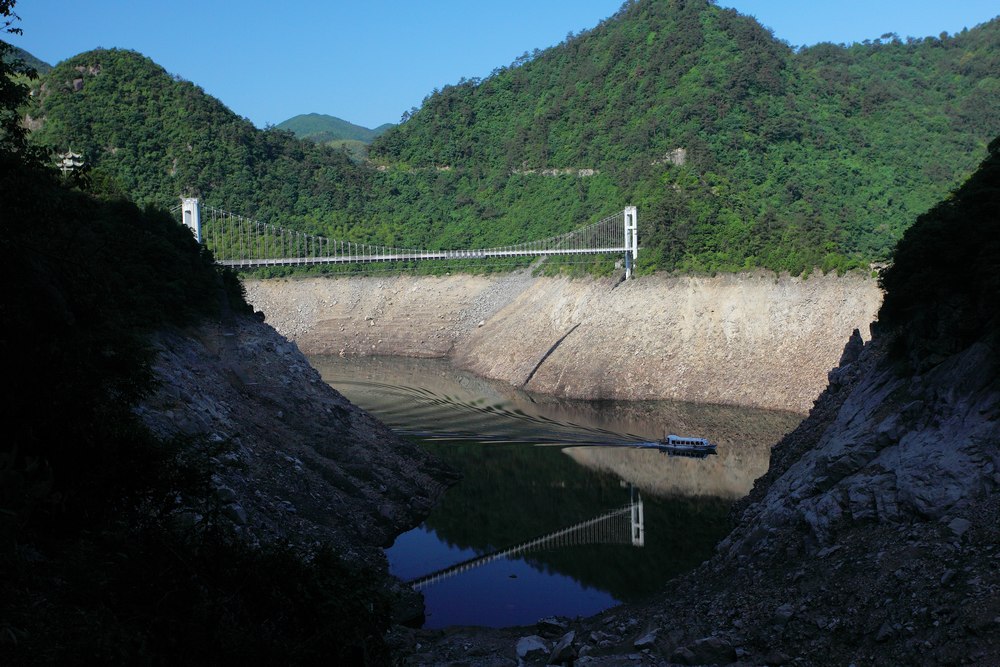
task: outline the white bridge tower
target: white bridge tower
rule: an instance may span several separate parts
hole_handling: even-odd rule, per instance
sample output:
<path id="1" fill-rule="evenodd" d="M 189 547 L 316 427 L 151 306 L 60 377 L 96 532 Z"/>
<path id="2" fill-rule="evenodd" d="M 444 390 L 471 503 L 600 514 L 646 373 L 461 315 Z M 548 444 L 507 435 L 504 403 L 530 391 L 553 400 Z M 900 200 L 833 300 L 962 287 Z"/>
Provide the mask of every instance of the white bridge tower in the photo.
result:
<path id="1" fill-rule="evenodd" d="M 199 200 L 196 198 L 181 198 L 182 202 L 182 216 L 183 224 L 191 230 L 197 242 L 202 243 L 200 209 Z"/>
<path id="2" fill-rule="evenodd" d="M 629 280 L 632 276 L 634 262 L 637 255 L 638 248 L 637 219 L 637 208 L 634 206 L 629 206 L 624 209 L 624 244 L 625 266 L 625 278 Z"/>

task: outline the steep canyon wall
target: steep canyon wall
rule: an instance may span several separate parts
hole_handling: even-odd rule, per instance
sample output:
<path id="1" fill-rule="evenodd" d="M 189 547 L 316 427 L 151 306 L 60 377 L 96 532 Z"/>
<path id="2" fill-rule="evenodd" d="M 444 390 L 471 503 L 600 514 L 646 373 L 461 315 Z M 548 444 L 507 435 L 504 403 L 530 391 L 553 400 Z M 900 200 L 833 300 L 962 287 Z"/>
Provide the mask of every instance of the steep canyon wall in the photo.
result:
<path id="1" fill-rule="evenodd" d="M 450 358 L 458 367 L 532 391 L 574 398 L 639 400 L 670 399 L 807 412 L 827 381 L 827 372 L 837 364 L 845 344 L 856 327 L 866 338 L 883 296 L 874 279 L 861 276 L 812 275 L 808 280 L 761 273 L 707 277 L 643 277 L 635 280 L 542 278 L 520 273 L 497 276 L 318 278 L 245 281 L 249 300 L 279 332 L 294 340 L 305 354 L 382 355 Z"/>

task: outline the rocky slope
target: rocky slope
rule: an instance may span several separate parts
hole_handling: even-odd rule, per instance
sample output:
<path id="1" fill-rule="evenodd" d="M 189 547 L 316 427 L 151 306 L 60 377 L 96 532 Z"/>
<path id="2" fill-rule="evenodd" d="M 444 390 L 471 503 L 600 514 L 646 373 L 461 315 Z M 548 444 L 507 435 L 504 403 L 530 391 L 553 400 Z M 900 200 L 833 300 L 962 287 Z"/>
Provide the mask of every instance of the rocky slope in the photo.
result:
<path id="1" fill-rule="evenodd" d="M 208 323 L 184 332 L 161 331 L 153 341 L 157 359 L 154 370 L 160 387 L 138 410 L 144 422 L 159 435 L 206 435 L 228 445 L 213 476 L 216 496 L 223 502 L 225 515 L 249 541 L 291 543 L 306 548 L 321 540 L 334 546 L 346 559 L 382 559 L 381 548 L 389 545 L 395 536 L 420 522 L 453 477 L 419 447 L 401 439 L 326 384 L 295 346 L 268 326 L 249 318 L 235 318 L 225 325 Z M 204 517 L 186 516 L 186 520 L 197 523 Z"/>
<path id="2" fill-rule="evenodd" d="M 848 354 L 806 421 L 774 448 L 771 467 L 742 506 L 735 531 L 718 547 L 717 554 L 695 571 L 676 580 L 646 605 L 619 608 L 585 620 L 550 619 L 533 628 L 492 631 L 456 629 L 446 632 L 399 632 L 397 640 L 412 664 L 515 664 L 529 646 L 544 646 L 522 657 L 532 664 L 549 662 L 558 640 L 568 637 L 580 664 L 612 665 L 625 664 L 999 664 L 1000 658 L 1000 387 L 997 339 L 995 335 L 948 359 L 929 373 L 914 378 L 900 373 L 898 363 L 886 353 L 891 341 L 870 342 L 856 359 Z"/>
<path id="3" fill-rule="evenodd" d="M 247 281 L 248 300 L 282 333 L 295 340 L 306 354 L 385 355 L 448 357 L 461 368 L 538 393 L 584 399 L 672 399 L 806 412 L 825 384 L 827 371 L 837 362 L 843 343 L 855 328 L 866 331 L 883 297 L 875 281 L 861 276 L 812 276 L 806 280 L 762 273 L 708 277 L 645 277 L 632 281 L 538 278 L 523 273 L 496 277 L 458 276 Z"/>

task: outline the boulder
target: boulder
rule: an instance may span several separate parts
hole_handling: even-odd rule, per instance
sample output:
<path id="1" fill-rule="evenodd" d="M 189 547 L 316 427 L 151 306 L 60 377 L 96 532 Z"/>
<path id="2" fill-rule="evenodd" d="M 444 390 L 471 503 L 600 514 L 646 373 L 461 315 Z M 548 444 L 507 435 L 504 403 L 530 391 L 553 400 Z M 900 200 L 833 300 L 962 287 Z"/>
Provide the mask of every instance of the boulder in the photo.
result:
<path id="1" fill-rule="evenodd" d="M 690 645 L 678 648 L 671 656 L 670 661 L 684 665 L 727 665 L 737 660 L 737 654 L 735 648 L 727 640 L 714 636 L 710 636 L 696 641 Z"/>
<path id="2" fill-rule="evenodd" d="M 634 647 L 638 649 L 647 648 L 654 646 L 657 638 L 658 629 L 654 628 L 635 640 Z"/>
<path id="3" fill-rule="evenodd" d="M 575 631 L 570 631 L 562 637 L 552 650 L 548 663 L 552 665 L 567 664 L 571 664 L 577 656 L 576 650 L 574 649 L 573 644 L 575 637 Z"/>
<path id="4" fill-rule="evenodd" d="M 549 653 L 548 642 L 538 635 L 524 636 L 517 642 L 516 649 L 516 654 L 519 660 L 526 660 L 535 656 L 546 655 Z"/>

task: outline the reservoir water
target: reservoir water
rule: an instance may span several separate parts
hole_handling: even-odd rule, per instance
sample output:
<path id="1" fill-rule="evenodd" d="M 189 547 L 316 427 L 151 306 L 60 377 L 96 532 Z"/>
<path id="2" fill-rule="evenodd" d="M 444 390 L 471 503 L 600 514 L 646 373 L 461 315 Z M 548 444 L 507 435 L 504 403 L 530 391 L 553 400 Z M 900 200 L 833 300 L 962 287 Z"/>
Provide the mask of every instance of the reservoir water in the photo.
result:
<path id="1" fill-rule="evenodd" d="M 402 435 L 415 439 L 463 475 L 421 526 L 400 536 L 386 552 L 392 573 L 405 581 L 417 581 L 439 572 L 442 577 L 418 586 L 425 597 L 426 627 L 457 625 L 509 626 L 531 624 L 546 616 L 588 616 L 621 602 L 640 600 L 659 590 L 668 579 L 701 563 L 729 529 L 728 514 L 732 501 L 744 496 L 767 467 L 770 447 L 802 419 L 798 414 L 660 401 L 630 402 L 568 400 L 534 395 L 453 369 L 446 361 L 376 357 L 348 358 L 317 356 L 310 359 L 328 383 Z M 718 455 L 700 459 L 673 457 L 655 451 L 630 448 L 629 443 L 659 439 L 666 432 L 707 438 L 718 445 Z M 467 563 L 455 573 L 446 571 L 459 563 Z M 513 554 L 489 557 L 516 547 Z"/>

